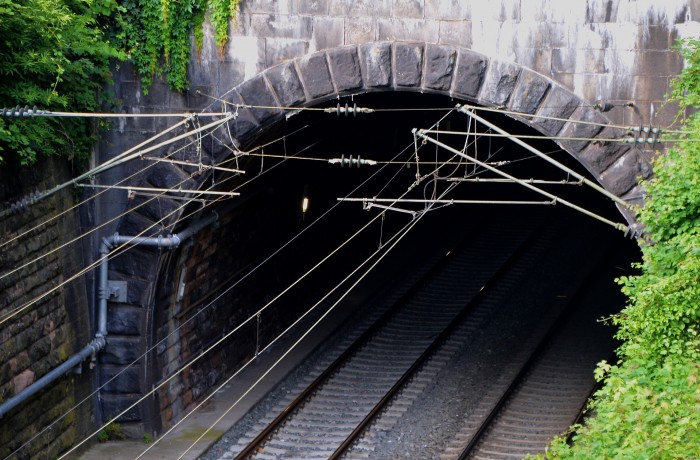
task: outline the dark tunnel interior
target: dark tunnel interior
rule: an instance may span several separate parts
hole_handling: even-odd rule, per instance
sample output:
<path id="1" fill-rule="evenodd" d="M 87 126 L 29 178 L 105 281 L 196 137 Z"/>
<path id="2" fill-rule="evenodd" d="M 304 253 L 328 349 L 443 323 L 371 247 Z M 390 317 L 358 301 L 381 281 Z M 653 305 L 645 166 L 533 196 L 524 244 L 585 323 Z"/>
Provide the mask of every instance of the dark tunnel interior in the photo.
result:
<path id="1" fill-rule="evenodd" d="M 454 109 L 456 101 L 443 96 L 391 91 L 329 101 L 316 109 L 357 106 L 374 109 L 374 113 L 340 114 L 314 110 L 300 111 L 271 128 L 247 154 L 239 156 L 236 164 L 246 173 L 226 181 L 219 177 L 223 189 L 240 191 L 241 196 L 219 206 L 226 213 L 208 240 L 199 241 L 186 253 L 171 257 L 161 273 L 156 301 L 154 342 L 169 334 L 168 320 L 175 316 L 179 322 L 198 316 L 183 338 L 184 360 L 211 346 L 261 308 L 266 310 L 229 340 L 217 346 L 214 358 L 194 367 L 189 378 L 196 397 L 252 357 L 315 304 L 320 306 L 310 318 L 332 305 L 352 284 L 359 283 L 344 301 L 348 309 L 361 308 L 362 302 L 437 253 L 444 253 L 463 238 L 466 230 L 495 212 L 513 216 L 510 225 L 517 226 L 532 213 L 552 213 L 564 220 L 577 213 L 560 204 L 436 204 L 428 211 L 424 202 L 396 202 L 391 210 L 375 206 L 365 210 L 362 201 L 342 201 L 338 198 L 380 198 L 477 200 L 487 202 L 519 201 L 540 202 L 552 200 L 518 184 L 484 181 L 503 178 L 430 143 L 414 143 L 413 128 L 478 133 L 470 136 L 442 133 L 429 135 L 459 150 L 466 146 L 467 153 L 520 179 L 569 182 L 536 186 L 615 222 L 625 222 L 612 201 L 591 188 L 576 183 L 576 179 L 505 138 L 482 135 L 488 131 Z M 572 225 L 590 225 L 611 233 L 629 262 L 639 258 L 636 242 L 608 224 L 587 217 L 573 221 Z M 570 168 L 591 178 L 580 163 L 553 141 L 527 139 L 528 143 Z M 523 123 L 502 114 L 484 111 L 479 114 L 513 135 L 540 135 Z M 367 275 L 363 275 L 408 226 L 413 229 Z M 331 159 L 351 159 L 374 160 L 377 164 L 344 165 L 329 163 Z M 175 309 L 172 299 L 180 281 L 187 286 L 185 298 Z M 156 357 L 156 381 L 165 376 L 163 357 Z M 620 296 L 610 301 L 619 310 L 625 303 Z M 630 272 L 628 262 L 619 268 L 620 275 Z M 308 209 L 302 211 L 303 198 L 308 198 Z M 390 201 L 376 204 L 390 206 Z"/>

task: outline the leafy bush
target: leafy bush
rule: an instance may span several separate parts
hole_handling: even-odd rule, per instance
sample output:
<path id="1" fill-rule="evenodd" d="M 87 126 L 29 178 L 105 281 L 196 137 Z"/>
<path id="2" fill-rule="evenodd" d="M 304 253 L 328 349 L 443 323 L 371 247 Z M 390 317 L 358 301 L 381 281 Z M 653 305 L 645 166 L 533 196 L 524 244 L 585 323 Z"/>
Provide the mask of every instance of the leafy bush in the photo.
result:
<path id="1" fill-rule="evenodd" d="M 615 365 L 600 362 L 595 377 L 605 380 L 605 386 L 597 392 L 589 408 L 595 415 L 583 426 L 574 427 L 573 445 L 567 445 L 562 438 L 555 440 L 547 451 L 546 458 L 568 458 L 679 459 L 700 458 L 700 286 L 700 144 L 692 139 L 700 138 L 700 117 L 696 115 L 684 123 L 689 136 L 654 162 L 655 177 L 644 184 L 648 198 L 637 216 L 645 228 L 645 237 L 642 242 L 643 260 L 637 265 L 641 274 L 618 280 L 628 298 L 628 306 L 611 320 L 619 328 L 616 336 L 624 342 L 618 350 L 619 362 Z M 681 109 L 698 106 L 700 95 L 700 63 L 699 40 L 684 41 L 683 53 L 688 63 L 681 76 L 674 84 L 674 97 L 682 98 Z"/>
<path id="2" fill-rule="evenodd" d="M 0 106 L 8 108 L 27 105 L 57 111 L 93 111 L 98 108 L 105 83 L 110 80 L 109 59 L 122 56 L 104 34 L 111 12 L 117 7 L 113 0 L 0 0 L 0 94 Z M 7 154 L 17 154 L 22 164 L 27 165 L 35 161 L 38 154 L 51 155 L 62 154 L 71 158 L 88 156 L 94 141 L 95 125 L 92 120 L 71 118 L 40 118 L 24 119 L 0 118 L 0 163 Z"/>

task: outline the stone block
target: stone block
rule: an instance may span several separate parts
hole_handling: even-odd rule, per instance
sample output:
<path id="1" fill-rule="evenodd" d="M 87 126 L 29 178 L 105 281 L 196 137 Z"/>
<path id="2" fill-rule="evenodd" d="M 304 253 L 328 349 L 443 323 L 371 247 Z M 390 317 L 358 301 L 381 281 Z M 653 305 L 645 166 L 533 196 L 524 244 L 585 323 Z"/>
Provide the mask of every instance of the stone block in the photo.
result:
<path id="1" fill-rule="evenodd" d="M 348 46 L 332 50 L 328 52 L 328 61 L 332 77 L 337 91 L 340 92 L 356 89 L 362 87 L 362 78 L 357 47 L 353 46 Z"/>
<path id="2" fill-rule="evenodd" d="M 146 297 L 145 296 L 150 288 L 150 284 L 141 280 L 132 278 L 121 273 L 115 272 L 110 275 L 110 279 L 127 282 L 127 299 L 126 304 L 143 307 L 146 301 Z"/>
<path id="3" fill-rule="evenodd" d="M 377 87 L 385 87 L 390 85 L 392 80 L 392 48 L 390 43 L 373 43 L 360 46 L 361 65 L 363 72 L 365 84 L 368 88 Z"/>
<path id="4" fill-rule="evenodd" d="M 165 162 L 155 162 L 155 164 L 148 169 L 144 176 L 145 181 L 153 187 L 166 189 L 177 188 L 187 189 L 196 188 L 196 183 L 178 167 L 173 164 Z"/>
<path id="5" fill-rule="evenodd" d="M 113 394 L 132 394 L 140 392 L 141 369 L 137 366 L 133 366 L 125 368 L 120 366 L 102 365 L 100 368 L 100 384 L 103 386 L 102 391 Z"/>
<path id="6" fill-rule="evenodd" d="M 145 280 L 149 279 L 156 269 L 156 262 L 153 256 L 153 249 L 146 249 L 142 246 L 136 246 L 121 254 L 113 258 L 110 262 L 110 272 L 121 272 L 122 274 L 135 279 Z"/>
<path id="7" fill-rule="evenodd" d="M 323 0 L 299 0 L 298 7 L 299 14 L 305 15 L 326 16 L 330 13 L 329 12 L 330 2 Z"/>
<path id="8" fill-rule="evenodd" d="M 233 111 L 236 116 L 224 126 L 216 130 L 217 137 L 229 145 L 232 143 L 237 147 L 244 145 L 250 141 L 259 128 L 259 124 L 248 108 L 239 106 L 245 104 L 243 100 L 236 90 L 227 95 L 226 100 L 228 103 L 228 110 Z M 222 153 L 226 152 L 225 148 Z"/>
<path id="9" fill-rule="evenodd" d="M 318 51 L 341 46 L 344 44 L 345 29 L 344 27 L 345 21 L 343 18 L 321 17 L 314 17 L 313 24 L 313 33 L 311 41 L 313 45 L 313 49 Z"/>
<path id="10" fill-rule="evenodd" d="M 642 161 L 637 150 L 631 149 L 623 155 L 600 176 L 601 184 L 610 192 L 618 196 L 622 196 L 638 185 L 639 179 L 642 175 Z"/>
<path id="11" fill-rule="evenodd" d="M 159 231 L 159 227 L 152 221 L 144 217 L 137 213 L 129 212 L 120 220 L 118 230 L 121 235 L 127 235 L 131 236 L 135 235 L 148 236 L 154 235 Z"/>
<path id="12" fill-rule="evenodd" d="M 137 401 L 140 397 L 131 395 L 117 395 L 101 394 L 103 415 L 105 419 L 111 419 L 119 414 Z M 129 410 L 122 416 L 116 420 L 117 423 L 142 421 L 142 418 L 139 409 L 139 405 Z"/>
<path id="13" fill-rule="evenodd" d="M 622 142 L 611 142 L 600 141 L 591 144 L 577 155 L 580 161 L 585 164 L 587 168 L 595 174 L 599 175 L 609 167 L 630 149 L 630 145 Z M 600 133 L 598 137 L 602 139 L 624 139 L 624 131 L 606 127 Z"/>
<path id="14" fill-rule="evenodd" d="M 418 87 L 421 85 L 423 62 L 423 44 L 395 43 L 393 53 L 393 67 L 394 83 L 397 86 L 410 87 Z"/>
<path id="15" fill-rule="evenodd" d="M 128 365 L 141 357 L 141 349 L 140 345 L 141 339 L 140 337 L 107 336 L 107 346 L 100 352 L 99 356 L 100 362 L 105 364 Z"/>
<path id="16" fill-rule="evenodd" d="M 424 85 L 426 88 L 444 91 L 449 91 L 452 83 L 452 77 L 457 53 L 455 49 L 450 47 L 431 45 L 427 45 L 426 54 L 425 78 Z"/>
<path id="17" fill-rule="evenodd" d="M 130 200 L 132 209 L 137 208 L 137 212 L 142 216 L 147 218 L 149 221 L 156 222 L 175 212 L 176 215 L 177 213 L 176 209 L 182 205 L 182 203 L 165 197 L 154 197 L 142 195 L 137 195 L 132 199 Z"/>
<path id="18" fill-rule="evenodd" d="M 301 57 L 307 54 L 309 49 L 309 41 L 305 40 L 274 38 L 266 38 L 265 43 L 264 60 L 266 69 L 267 68 Z"/>
<path id="19" fill-rule="evenodd" d="M 345 28 L 345 38 L 344 42 L 348 44 L 367 43 L 373 42 L 377 40 L 378 27 L 376 18 L 370 17 L 363 17 L 359 18 L 344 18 Z"/>
<path id="20" fill-rule="evenodd" d="M 265 14 L 253 14 L 251 17 L 251 35 L 258 37 L 288 38 L 309 40 L 312 36 L 313 26 L 313 18 L 308 16 Z"/>
<path id="21" fill-rule="evenodd" d="M 425 0 L 392 0 L 392 14 L 394 17 L 411 18 L 424 18 L 425 14 Z"/>
<path id="22" fill-rule="evenodd" d="M 557 135 L 568 119 L 582 102 L 572 93 L 558 86 L 554 86 L 548 93 L 543 103 L 539 108 L 536 114 L 546 118 L 532 118 L 531 126 L 546 135 Z"/>
<path id="23" fill-rule="evenodd" d="M 451 45 L 466 48 L 471 48 L 472 44 L 471 38 L 472 34 L 472 22 L 464 20 L 460 21 L 447 20 L 439 22 L 439 43 L 443 45 Z"/>
<path id="24" fill-rule="evenodd" d="M 591 139 L 597 136 L 604 127 L 600 125 L 606 124 L 607 120 L 597 112 L 590 108 L 584 108 L 582 107 L 573 112 L 570 118 L 570 122 L 564 127 L 560 134 L 561 137 L 572 138 L 579 138 L 583 140 L 562 140 L 562 146 L 571 153 L 577 154 L 587 147 L 591 141 L 586 139 Z M 581 120 L 584 123 L 576 123 Z"/>
<path id="25" fill-rule="evenodd" d="M 266 72 L 266 76 L 276 95 L 280 103 L 284 107 L 293 107 L 301 105 L 305 102 L 305 98 L 304 89 L 293 63 L 287 63 L 273 67 Z"/>
<path id="26" fill-rule="evenodd" d="M 332 80 L 325 53 L 319 52 L 305 58 L 301 59 L 298 63 L 301 78 L 309 100 L 311 100 L 323 97 L 333 93 L 334 89 Z"/>
<path id="27" fill-rule="evenodd" d="M 280 114 L 280 109 L 275 107 L 279 105 L 267 84 L 262 73 L 246 81 L 237 88 L 238 93 L 240 94 L 245 104 L 258 107 L 248 108 L 259 124 L 263 124 L 268 121 L 273 117 Z"/>
<path id="28" fill-rule="evenodd" d="M 409 41 L 420 42 L 437 43 L 439 38 L 439 26 L 438 22 L 421 19 L 388 18 L 379 17 L 377 20 L 378 30 L 377 35 L 379 41 Z"/>
<path id="29" fill-rule="evenodd" d="M 466 2 L 461 0 L 425 0 L 425 5 L 424 10 L 426 19 L 453 20 L 466 20 L 471 19 L 470 8 L 470 2 Z"/>
<path id="30" fill-rule="evenodd" d="M 144 310 L 136 307 L 131 307 L 120 305 L 113 305 L 108 309 L 107 326 L 109 334 L 130 335 L 139 335 L 143 332 L 143 327 L 144 317 L 143 319 Z"/>
<path id="31" fill-rule="evenodd" d="M 247 0 L 240 2 L 240 7 L 241 13 L 253 14 L 254 13 L 276 13 L 295 14 L 297 13 L 296 0 Z"/>
<path id="32" fill-rule="evenodd" d="M 514 64 L 508 62 L 492 60 L 489 66 L 480 94 L 480 101 L 486 104 L 496 106 L 505 106 L 512 94 L 520 72 L 520 67 Z"/>
<path id="33" fill-rule="evenodd" d="M 245 63 L 238 61 L 234 62 L 219 62 L 218 69 L 218 82 L 217 87 L 218 89 L 217 94 L 222 94 L 232 89 L 243 81 L 245 76 Z"/>
<path id="34" fill-rule="evenodd" d="M 522 71 L 516 87 L 510 100 L 509 107 L 511 110 L 531 114 L 535 113 L 550 87 L 550 81 L 541 75 L 528 70 Z"/>
<path id="35" fill-rule="evenodd" d="M 392 0 L 327 0 L 330 2 L 329 15 L 339 17 L 387 17 L 391 16 L 391 12 Z"/>

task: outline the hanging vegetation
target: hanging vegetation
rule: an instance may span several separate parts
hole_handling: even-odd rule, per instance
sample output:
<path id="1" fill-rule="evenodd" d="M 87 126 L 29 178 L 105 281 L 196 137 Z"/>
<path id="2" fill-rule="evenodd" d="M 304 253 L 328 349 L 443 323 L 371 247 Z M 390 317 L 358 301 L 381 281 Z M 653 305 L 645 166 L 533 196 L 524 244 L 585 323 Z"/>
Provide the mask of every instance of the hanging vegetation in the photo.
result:
<path id="1" fill-rule="evenodd" d="M 141 77 L 145 92 L 156 76 L 163 76 L 173 89 L 181 91 L 187 87 L 187 66 L 190 60 L 191 36 L 193 36 L 196 51 L 200 52 L 203 45 L 203 25 L 207 14 L 214 30 L 214 39 L 221 54 L 229 38 L 229 22 L 235 20 L 240 0 L 123 0 L 120 9 L 121 15 L 119 36 L 123 41 L 128 54 Z"/>

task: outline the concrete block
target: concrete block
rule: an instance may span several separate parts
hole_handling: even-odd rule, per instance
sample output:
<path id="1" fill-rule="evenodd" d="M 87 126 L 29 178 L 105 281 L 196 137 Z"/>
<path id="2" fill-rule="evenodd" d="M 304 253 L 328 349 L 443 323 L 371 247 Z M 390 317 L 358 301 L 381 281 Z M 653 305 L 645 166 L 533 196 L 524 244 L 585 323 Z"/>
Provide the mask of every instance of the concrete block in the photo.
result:
<path id="1" fill-rule="evenodd" d="M 298 64 L 301 78 L 309 99 L 313 100 L 331 94 L 334 90 L 333 84 L 327 62 L 325 52 L 319 52 L 300 60 Z"/>
<path id="2" fill-rule="evenodd" d="M 333 80 L 337 91 L 340 92 L 356 89 L 362 87 L 362 77 L 357 47 L 353 46 L 348 46 L 332 50 L 328 52 L 328 61 Z"/>
<path id="3" fill-rule="evenodd" d="M 423 44 L 395 43 L 393 53 L 393 67 L 394 83 L 397 86 L 410 87 L 418 87 L 421 83 L 423 63 Z"/>
<path id="4" fill-rule="evenodd" d="M 531 122 L 531 126 L 546 135 L 556 135 L 563 127 L 566 121 L 582 102 L 572 93 L 558 86 L 553 86 L 546 96 L 545 100 L 539 108 L 536 114 L 546 118 L 533 118 Z M 558 120 L 550 118 L 557 118 Z"/>
<path id="5" fill-rule="evenodd" d="M 363 72 L 364 79 L 366 87 L 382 87 L 389 86 L 392 81 L 392 50 L 391 43 L 373 43 L 360 46 L 361 65 Z"/>
<path id="6" fill-rule="evenodd" d="M 550 86 L 550 81 L 538 74 L 527 70 L 523 70 L 517 84 L 509 103 L 509 108 L 514 111 L 525 113 L 534 114 L 538 108 Z"/>
<path id="7" fill-rule="evenodd" d="M 140 392 L 140 378 L 141 378 L 139 366 L 133 366 L 125 368 L 120 366 L 102 365 L 100 368 L 100 383 L 103 387 L 104 392 L 115 394 L 132 394 Z"/>
<path id="8" fill-rule="evenodd" d="M 266 122 L 273 117 L 280 114 L 279 108 L 273 108 L 279 105 L 261 73 L 255 77 L 241 84 L 237 89 L 245 104 L 258 107 L 248 108 L 260 125 Z"/>
<path id="9" fill-rule="evenodd" d="M 282 106 L 287 107 L 299 106 L 305 102 L 305 98 L 304 89 L 293 63 L 287 63 L 273 67 L 266 72 L 266 76 L 276 94 L 279 101 Z"/>
<path id="10" fill-rule="evenodd" d="M 507 62 L 492 60 L 489 66 L 480 94 L 480 100 L 487 104 L 495 106 L 505 106 L 509 99 L 515 87 L 520 71 L 520 67 L 514 64 Z"/>
<path id="11" fill-rule="evenodd" d="M 240 2 L 240 12 L 245 14 L 266 13 L 295 14 L 298 12 L 296 0 L 247 0 Z"/>
<path id="12" fill-rule="evenodd" d="M 452 83 L 452 77 L 455 66 L 455 62 L 457 53 L 454 48 L 434 45 L 427 45 L 426 52 L 426 62 L 424 87 L 442 91 L 449 91 Z"/>
<path id="13" fill-rule="evenodd" d="M 456 97 L 461 97 L 476 98 L 479 92 L 485 76 L 488 64 L 488 58 L 485 56 L 466 49 L 461 49 L 458 51 L 457 64 L 454 79 L 453 91 Z"/>

